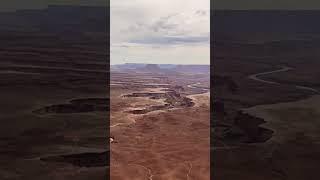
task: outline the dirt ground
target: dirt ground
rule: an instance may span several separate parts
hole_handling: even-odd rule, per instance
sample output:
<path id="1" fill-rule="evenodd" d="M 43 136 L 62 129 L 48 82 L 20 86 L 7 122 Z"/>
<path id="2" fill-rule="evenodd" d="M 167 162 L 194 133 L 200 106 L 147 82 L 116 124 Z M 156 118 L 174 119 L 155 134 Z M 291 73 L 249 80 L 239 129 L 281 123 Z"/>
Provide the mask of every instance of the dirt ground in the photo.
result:
<path id="1" fill-rule="evenodd" d="M 116 180 L 139 180 L 143 179 L 164 180 L 180 180 L 194 179 L 205 180 L 210 179 L 210 130 L 209 132 L 210 125 L 209 98 L 208 93 L 204 94 L 190 95 L 195 103 L 192 107 L 174 107 L 164 110 L 157 110 L 143 114 L 133 115 L 125 111 L 130 108 L 140 108 L 157 105 L 164 105 L 164 99 L 135 98 L 129 97 L 124 98 L 120 95 L 138 92 L 166 92 L 159 90 L 159 87 L 151 88 L 144 88 L 142 84 L 138 89 L 133 89 L 128 86 L 125 89 L 118 86 L 111 87 L 111 124 L 110 131 L 115 140 L 111 145 L 111 179 Z"/>

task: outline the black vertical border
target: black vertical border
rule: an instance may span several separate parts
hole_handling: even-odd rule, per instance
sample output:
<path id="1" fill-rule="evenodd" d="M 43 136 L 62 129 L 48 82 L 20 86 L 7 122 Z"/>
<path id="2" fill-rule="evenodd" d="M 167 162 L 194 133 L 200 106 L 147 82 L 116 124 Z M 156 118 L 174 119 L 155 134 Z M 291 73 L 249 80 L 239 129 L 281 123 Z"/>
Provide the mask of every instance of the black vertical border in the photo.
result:
<path id="1" fill-rule="evenodd" d="M 110 178 L 110 143 L 109 139 L 110 135 L 110 16 L 110 0 L 106 0 L 106 20 L 107 18 L 106 27 L 106 39 L 107 37 L 106 44 L 107 42 L 106 49 L 106 55 L 107 53 L 106 59 L 107 63 L 106 61 L 107 66 L 106 69 L 107 73 L 106 80 L 106 90 L 108 101 L 108 109 L 106 115 L 106 123 L 107 133 L 106 137 L 107 145 L 107 155 L 106 159 L 107 163 L 107 175 L 106 179 L 109 180 Z"/>

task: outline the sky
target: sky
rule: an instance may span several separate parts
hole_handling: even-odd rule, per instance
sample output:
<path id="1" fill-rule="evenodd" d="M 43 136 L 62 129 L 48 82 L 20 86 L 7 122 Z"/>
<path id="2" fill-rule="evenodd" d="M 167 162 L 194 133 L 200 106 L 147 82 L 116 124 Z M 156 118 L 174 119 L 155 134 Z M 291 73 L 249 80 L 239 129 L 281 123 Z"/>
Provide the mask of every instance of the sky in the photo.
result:
<path id="1" fill-rule="evenodd" d="M 110 0 L 110 24 L 110 37 L 111 45 L 110 50 L 111 64 L 134 63 L 174 64 L 210 64 L 210 0 L 129 0 Z"/>

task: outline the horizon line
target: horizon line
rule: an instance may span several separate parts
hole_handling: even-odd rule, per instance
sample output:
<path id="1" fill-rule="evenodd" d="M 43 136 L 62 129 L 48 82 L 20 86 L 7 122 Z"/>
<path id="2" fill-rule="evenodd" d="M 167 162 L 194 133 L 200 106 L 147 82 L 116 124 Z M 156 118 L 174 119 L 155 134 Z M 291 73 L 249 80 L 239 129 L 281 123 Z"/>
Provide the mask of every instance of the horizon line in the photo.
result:
<path id="1" fill-rule="evenodd" d="M 179 64 L 171 63 L 146 63 L 140 62 L 142 63 L 123 63 L 111 64 L 110 62 L 110 65 L 117 65 L 132 64 L 145 64 L 160 65 L 212 65 L 210 63 L 208 64 L 186 64 L 180 63 L 182 64 L 177 63 Z"/>

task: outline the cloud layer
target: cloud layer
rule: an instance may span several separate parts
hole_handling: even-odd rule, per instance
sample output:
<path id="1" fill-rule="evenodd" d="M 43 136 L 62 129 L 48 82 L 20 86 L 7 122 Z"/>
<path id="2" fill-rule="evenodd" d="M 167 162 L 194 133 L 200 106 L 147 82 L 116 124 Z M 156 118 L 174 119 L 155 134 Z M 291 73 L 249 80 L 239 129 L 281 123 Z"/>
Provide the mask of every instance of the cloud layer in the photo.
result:
<path id="1" fill-rule="evenodd" d="M 113 0 L 110 7 L 111 9 L 111 63 L 116 64 L 129 62 L 158 63 L 193 64 L 209 64 L 209 54 L 210 24 L 209 20 L 210 14 L 209 8 L 210 0 L 164 0 L 160 1 L 140 0 Z"/>

